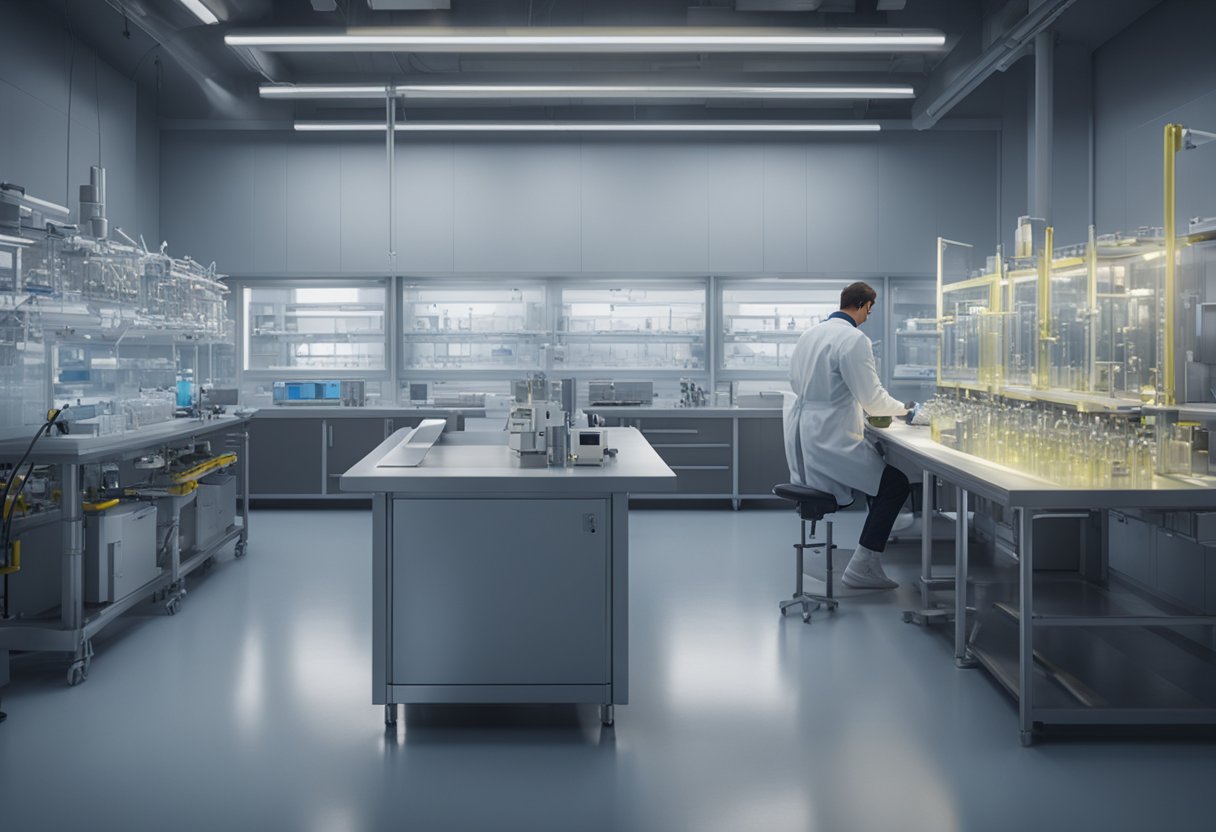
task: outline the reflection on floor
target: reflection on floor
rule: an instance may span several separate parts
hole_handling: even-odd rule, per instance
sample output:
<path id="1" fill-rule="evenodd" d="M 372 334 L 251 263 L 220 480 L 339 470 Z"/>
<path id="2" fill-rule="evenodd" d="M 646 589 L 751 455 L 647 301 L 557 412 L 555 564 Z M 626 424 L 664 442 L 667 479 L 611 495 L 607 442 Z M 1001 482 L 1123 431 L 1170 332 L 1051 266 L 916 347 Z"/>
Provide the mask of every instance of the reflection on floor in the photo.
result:
<path id="1" fill-rule="evenodd" d="M 62 656 L 19 656 L 3 705 L 11 717 L 0 729 L 0 828 L 17 831 L 67 828 L 189 830 L 253 829 L 329 832 L 382 829 L 457 830 L 799 830 L 1152 829 L 1168 811 L 1170 829 L 1210 829 L 1216 814 L 1216 747 L 1210 742 L 1068 740 L 1021 748 L 1012 704 L 981 671 L 957 670 L 947 640 L 900 621 L 900 609 L 915 606 L 916 546 L 890 547 L 887 571 L 905 584 L 898 592 L 853 595 L 830 617 L 819 614 L 811 626 L 777 616 L 777 603 L 791 591 L 796 517 L 785 511 L 635 511 L 631 516 L 631 704 L 618 708 L 615 730 L 601 731 L 593 708 L 410 708 L 395 734 L 384 734 L 381 709 L 370 704 L 370 516 L 363 511 L 255 511 L 248 559 L 224 562 L 192 584 L 181 613 L 171 619 L 145 604 L 99 639 L 88 683 L 67 689 Z M 836 524 L 841 568 L 860 528 L 861 514 L 844 513 Z M 463 615 L 478 616 L 475 594 Z"/>

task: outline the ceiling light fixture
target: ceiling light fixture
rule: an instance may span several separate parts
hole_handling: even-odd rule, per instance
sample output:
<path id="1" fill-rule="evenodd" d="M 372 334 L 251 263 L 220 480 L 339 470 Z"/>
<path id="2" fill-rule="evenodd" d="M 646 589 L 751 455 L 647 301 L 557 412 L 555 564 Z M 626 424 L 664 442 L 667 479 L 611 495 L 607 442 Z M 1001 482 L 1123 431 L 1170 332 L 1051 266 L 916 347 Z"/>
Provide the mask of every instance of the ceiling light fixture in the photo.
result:
<path id="1" fill-rule="evenodd" d="M 882 126 L 874 122 L 568 122 L 438 122 L 414 121 L 397 123 L 394 128 L 399 132 L 556 132 L 565 133 L 668 132 L 755 133 L 878 132 Z M 297 132 L 384 132 L 388 127 L 382 122 L 298 121 L 293 124 Z"/>
<path id="2" fill-rule="evenodd" d="M 257 48 L 269 51 L 302 51 L 357 52 L 380 51 L 431 52 L 532 53 L 592 52 L 596 53 L 823 52 L 874 52 L 935 51 L 945 46 L 945 35 L 937 30 L 786 29 L 630 29 L 563 28 L 555 27 L 543 30 L 523 29 L 356 28 L 347 30 L 276 32 L 238 32 L 224 36 L 228 46 Z"/>
<path id="3" fill-rule="evenodd" d="M 577 98 L 720 99 L 783 99 L 788 100 L 912 98 L 915 94 L 913 87 L 902 85 L 813 85 L 779 84 L 459 84 L 413 84 L 392 86 L 394 94 L 405 99 Z M 374 85 L 279 85 L 267 84 L 260 87 L 261 98 L 273 99 L 383 99 L 387 87 Z"/>
<path id="4" fill-rule="evenodd" d="M 213 25 L 219 22 L 217 16 L 206 6 L 199 0 L 178 0 L 184 6 L 202 23 L 208 25 Z"/>

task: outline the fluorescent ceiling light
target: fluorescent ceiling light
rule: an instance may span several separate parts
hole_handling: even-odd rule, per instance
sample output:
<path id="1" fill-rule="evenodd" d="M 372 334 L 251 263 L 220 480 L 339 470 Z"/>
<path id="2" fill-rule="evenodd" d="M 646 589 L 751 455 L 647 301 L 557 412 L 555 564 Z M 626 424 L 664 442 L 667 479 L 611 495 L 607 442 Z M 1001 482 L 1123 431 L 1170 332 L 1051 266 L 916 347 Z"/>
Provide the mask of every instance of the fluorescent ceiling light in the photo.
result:
<path id="1" fill-rule="evenodd" d="M 882 126 L 873 122 L 422 122 L 398 122 L 395 127 L 398 132 L 558 132 L 566 133 L 667 132 L 758 133 L 763 132 L 790 133 L 829 132 L 879 132 Z M 298 121 L 294 124 L 295 131 L 310 132 L 384 132 L 387 128 L 384 122 Z"/>
<path id="2" fill-rule="evenodd" d="M 206 6 L 199 0 L 178 0 L 184 6 L 201 22 L 207 25 L 213 25 L 219 22 L 217 16 Z"/>
<path id="3" fill-rule="evenodd" d="M 432 84 L 392 85 L 393 94 L 406 99 L 562 98 L 640 98 L 663 99 L 695 98 L 714 99 L 852 99 L 913 98 L 915 93 L 913 87 L 900 85 L 696 84 L 460 84 Z M 262 98 L 323 99 L 383 99 L 387 87 L 372 85 L 267 85 L 259 87 Z"/>
<path id="4" fill-rule="evenodd" d="M 932 51 L 944 47 L 946 35 L 936 30 L 793 29 L 605 29 L 601 28 L 447 29 L 417 28 L 356 28 L 347 30 L 241 33 L 225 35 L 228 46 L 252 47 L 270 51 L 357 51 L 548 53 L 590 52 L 605 53 L 806 52 L 853 52 Z"/>

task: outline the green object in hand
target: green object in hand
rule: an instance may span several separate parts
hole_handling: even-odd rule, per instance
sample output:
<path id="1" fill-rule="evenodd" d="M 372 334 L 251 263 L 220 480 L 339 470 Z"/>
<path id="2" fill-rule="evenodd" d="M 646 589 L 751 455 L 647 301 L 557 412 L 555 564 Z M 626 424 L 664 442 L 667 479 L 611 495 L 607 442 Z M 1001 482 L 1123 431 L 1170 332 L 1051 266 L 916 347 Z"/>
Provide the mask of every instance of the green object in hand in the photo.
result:
<path id="1" fill-rule="evenodd" d="M 867 420 L 869 424 L 876 428 L 885 428 L 889 427 L 892 421 L 892 416 L 868 416 Z"/>

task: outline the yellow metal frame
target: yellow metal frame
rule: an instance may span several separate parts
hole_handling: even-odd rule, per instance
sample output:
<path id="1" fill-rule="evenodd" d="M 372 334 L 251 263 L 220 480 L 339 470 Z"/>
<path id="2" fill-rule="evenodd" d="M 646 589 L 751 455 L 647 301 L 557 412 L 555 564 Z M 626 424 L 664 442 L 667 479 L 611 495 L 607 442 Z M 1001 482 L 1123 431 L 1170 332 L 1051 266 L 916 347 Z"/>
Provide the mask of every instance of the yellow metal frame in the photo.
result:
<path id="1" fill-rule="evenodd" d="M 1164 217 L 1163 232 L 1165 239 L 1165 283 L 1162 375 L 1163 405 L 1172 407 L 1176 402 L 1175 392 L 1174 315 L 1176 308 L 1177 233 L 1176 224 L 1176 157 L 1182 146 L 1183 125 L 1170 123 L 1165 126 L 1163 156 Z"/>

